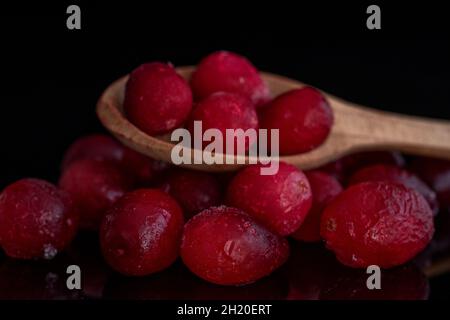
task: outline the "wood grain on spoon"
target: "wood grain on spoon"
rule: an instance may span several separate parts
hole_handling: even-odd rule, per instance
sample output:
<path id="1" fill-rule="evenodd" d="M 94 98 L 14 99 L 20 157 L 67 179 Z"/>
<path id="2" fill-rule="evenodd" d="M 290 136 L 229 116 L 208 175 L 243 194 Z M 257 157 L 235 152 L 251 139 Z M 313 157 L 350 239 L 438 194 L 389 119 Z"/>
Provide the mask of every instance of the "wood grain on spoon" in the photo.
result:
<path id="1" fill-rule="evenodd" d="M 309 169 L 317 167 L 337 159 L 347 154 L 359 151 L 378 150 L 396 150 L 411 154 L 450 159 L 450 122 L 446 121 L 426 119 L 374 110 L 345 101 L 328 94 L 324 93 L 328 99 L 334 112 L 335 121 L 330 134 L 326 141 L 320 146 L 312 151 L 297 155 L 281 156 L 280 160 L 290 163 L 304 169 Z M 122 105 L 127 75 L 111 84 L 105 91 L 100 98 L 97 105 L 97 114 L 104 126 L 123 143 L 131 148 L 156 159 L 171 162 L 171 151 L 174 144 L 170 142 L 168 135 L 161 137 L 152 137 L 141 131 L 127 120 L 124 115 Z M 262 76 L 269 86 L 274 96 L 305 85 L 300 82 L 280 76 L 262 72 Z M 224 164 L 183 164 L 182 166 L 205 171 L 230 171 L 235 170 L 245 164 L 237 164 L 236 157 L 232 155 L 224 155 Z M 181 67 L 176 70 L 184 77 L 189 79 L 194 67 Z M 184 149 L 191 154 L 191 159 L 199 156 L 198 151 L 194 153 L 192 149 Z M 247 157 L 239 157 L 248 164 L 251 159 Z M 225 164 L 231 162 L 236 164 Z"/>

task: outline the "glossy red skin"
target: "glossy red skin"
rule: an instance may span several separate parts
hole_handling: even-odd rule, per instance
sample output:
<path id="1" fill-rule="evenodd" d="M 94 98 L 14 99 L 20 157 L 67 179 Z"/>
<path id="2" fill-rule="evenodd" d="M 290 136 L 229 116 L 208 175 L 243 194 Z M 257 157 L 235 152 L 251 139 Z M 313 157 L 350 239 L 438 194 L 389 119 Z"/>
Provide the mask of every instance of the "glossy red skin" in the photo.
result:
<path id="1" fill-rule="evenodd" d="M 29 178 L 20 180 L 6 187 L 0 195 L 0 242 L 7 255 L 14 258 L 25 259 L 40 258 L 51 259 L 60 251 L 66 248 L 74 237 L 78 226 L 79 214 L 70 195 L 50 183 L 42 180 Z"/>
<path id="2" fill-rule="evenodd" d="M 103 254 L 108 264 L 117 271 L 125 275 L 138 276 L 148 275 L 164 269 L 171 265 L 178 256 L 180 242 L 184 220 L 182 210 L 175 200 L 164 192 L 157 189 L 140 189 L 128 193 L 119 200 L 108 212 L 103 219 L 100 231 L 100 243 Z"/>
<path id="3" fill-rule="evenodd" d="M 170 167 L 170 164 L 165 162 L 153 159 L 145 156 L 129 148 L 125 147 L 124 157 L 120 163 L 121 167 L 130 175 L 133 177 L 137 186 L 144 186 L 154 184 L 164 175 L 166 170 Z"/>
<path id="4" fill-rule="evenodd" d="M 174 169 L 165 180 L 162 186 L 163 190 L 168 193 L 176 199 L 183 209 L 186 218 L 188 219 L 197 213 L 210 207 L 219 205 L 222 199 L 222 191 L 219 182 L 215 176 L 204 172 L 182 169 Z"/>
<path id="5" fill-rule="evenodd" d="M 438 159 L 420 157 L 413 160 L 409 168 L 418 175 L 436 192 L 438 200 L 442 208 L 447 208 L 445 209 L 450 210 L 450 161 Z"/>
<path id="6" fill-rule="evenodd" d="M 103 216 L 108 208 L 127 192 L 133 185 L 133 181 L 115 162 L 89 159 L 72 162 L 61 175 L 59 182 L 60 187 L 70 193 L 80 210 L 80 226 L 85 229 L 97 230 Z"/>
<path id="7" fill-rule="evenodd" d="M 181 256 L 184 263 L 194 274 L 210 282 L 223 285 L 241 285 L 251 283 L 271 273 L 287 260 L 289 253 L 288 242 L 283 238 L 271 232 L 240 210 L 235 208 L 221 206 L 208 209 L 200 213 L 187 222 L 184 228 L 181 246 Z"/>
<path id="8" fill-rule="evenodd" d="M 124 147 L 111 137 L 103 134 L 93 134 L 91 135 L 87 135 L 77 139 L 69 146 L 64 155 L 61 167 L 63 171 L 74 161 L 85 159 L 91 159 L 115 161 L 119 162 L 122 161 L 124 152 Z"/>
<path id="9" fill-rule="evenodd" d="M 299 229 L 292 234 L 292 237 L 298 240 L 309 242 L 316 242 L 321 240 L 320 233 L 320 224 L 322 213 L 328 203 L 336 197 L 343 189 L 340 183 L 332 176 L 326 173 L 319 171 L 310 171 L 305 173 L 306 177 L 307 177 L 311 187 L 313 200 L 311 209 L 304 220 Z"/>
<path id="10" fill-rule="evenodd" d="M 400 183 L 407 187 L 415 190 L 424 196 L 433 212 L 435 216 L 439 208 L 435 192 L 429 188 L 426 184 L 415 175 L 404 169 L 395 166 L 383 164 L 379 164 L 377 165 L 369 166 L 359 170 L 352 175 L 349 180 L 350 185 L 368 181 L 388 181 Z"/>
<path id="11" fill-rule="evenodd" d="M 258 129 L 258 118 L 253 104 L 245 97 L 238 94 L 221 92 L 217 92 L 200 101 L 195 107 L 191 115 L 189 123 L 189 130 L 194 140 L 194 121 L 202 121 L 202 128 L 203 132 L 209 129 L 218 129 L 222 133 L 223 139 L 226 139 L 226 129 L 243 129 L 244 131 L 248 129 Z M 246 152 L 255 141 L 246 141 L 245 148 Z M 203 146 L 204 147 L 211 143 L 204 141 Z M 225 140 L 223 146 L 223 152 L 226 152 Z M 237 147 L 235 141 L 235 149 Z M 237 154 L 237 149 L 234 153 Z"/>
<path id="12" fill-rule="evenodd" d="M 373 164 L 389 164 L 401 167 L 405 165 L 405 160 L 401 153 L 397 152 L 383 151 L 368 151 L 364 152 L 360 152 L 345 156 L 342 159 L 345 168 L 349 174 L 350 174 L 363 167 Z"/>
<path id="13" fill-rule="evenodd" d="M 346 184 L 349 177 L 352 174 L 356 171 L 364 167 L 376 164 L 385 164 L 394 165 L 399 167 L 403 167 L 405 163 L 405 160 L 399 152 L 377 151 L 368 151 L 366 152 L 360 152 L 348 155 L 319 168 L 321 170 L 333 175 L 342 183 Z"/>
<path id="14" fill-rule="evenodd" d="M 319 170 L 326 173 L 331 175 L 336 178 L 339 182 L 344 183 L 346 180 L 346 175 L 344 171 L 344 167 L 342 161 L 343 158 L 340 158 L 340 159 L 330 162 L 322 166 L 318 167 L 318 171 Z"/>
<path id="15" fill-rule="evenodd" d="M 131 149 L 124 146 L 111 137 L 103 134 L 93 134 L 79 138 L 67 149 L 62 162 L 62 170 L 64 171 L 72 162 L 85 159 L 92 159 L 112 161 L 116 162 L 129 174 L 133 176 L 138 184 L 147 183 L 153 180 L 163 171 L 163 167 L 160 161 L 151 159 Z"/>
<path id="16" fill-rule="evenodd" d="M 321 235 L 326 242 L 327 247 L 333 251 L 339 261 L 348 266 L 358 268 L 364 268 L 370 265 L 377 265 L 383 268 L 395 267 L 408 261 L 425 248 L 432 238 L 434 230 L 433 217 L 431 210 L 425 199 L 419 193 L 400 184 L 382 181 L 383 182 L 365 182 L 351 186 L 335 198 L 324 210 L 321 223 Z"/>
<path id="17" fill-rule="evenodd" d="M 175 128 L 181 126 L 188 116 L 192 107 L 192 93 L 188 84 L 182 77 L 177 74 L 175 70 L 171 65 L 157 62 L 144 64 L 132 71 L 126 85 L 124 105 L 124 111 L 129 120 L 141 130 L 150 135 L 154 135 L 166 133 Z"/>
<path id="18" fill-rule="evenodd" d="M 332 111 L 328 102 L 322 94 L 316 89 L 309 87 L 292 90 L 279 96 L 272 101 L 269 107 L 265 109 L 261 116 L 261 127 L 268 129 L 279 129 L 280 145 L 280 154 L 287 155 L 301 153 L 309 151 L 317 147 L 323 143 L 329 134 L 334 121 Z"/>
<path id="19" fill-rule="evenodd" d="M 191 87 L 197 100 L 203 99 L 216 92 L 228 92 L 241 94 L 249 98 L 257 107 L 265 104 L 270 98 L 270 92 L 268 87 L 262 79 L 257 70 L 246 58 L 231 52 L 223 51 L 219 51 L 211 54 L 204 58 L 198 65 L 191 78 Z"/>
<path id="20" fill-rule="evenodd" d="M 305 218 L 312 204 L 312 194 L 310 185 L 304 173 L 292 165 L 280 162 L 278 172 L 273 175 L 261 175 L 260 172 L 261 165 L 251 165 L 243 169 L 236 175 L 228 186 L 227 195 L 227 204 L 241 209 L 271 230 L 283 236 L 289 235 L 298 229 Z"/>

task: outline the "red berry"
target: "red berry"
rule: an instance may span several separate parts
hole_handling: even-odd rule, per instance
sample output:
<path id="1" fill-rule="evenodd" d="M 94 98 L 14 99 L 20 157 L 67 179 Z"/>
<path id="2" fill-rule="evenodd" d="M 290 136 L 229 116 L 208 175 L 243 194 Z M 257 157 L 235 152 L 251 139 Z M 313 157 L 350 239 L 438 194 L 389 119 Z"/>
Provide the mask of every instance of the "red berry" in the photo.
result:
<path id="1" fill-rule="evenodd" d="M 361 169 L 352 175 L 349 181 L 349 184 L 355 184 L 368 181 L 388 181 L 400 183 L 409 188 L 413 189 L 422 194 L 427 201 L 434 214 L 437 214 L 438 206 L 436 195 L 423 181 L 413 174 L 405 170 L 392 165 L 378 164 Z"/>
<path id="2" fill-rule="evenodd" d="M 162 191 L 155 189 L 141 189 L 125 194 L 108 212 L 101 223 L 100 236 L 101 249 L 106 260 L 111 267 L 122 274 L 138 276 L 147 275 L 164 269 L 173 263 L 177 257 L 179 248 L 183 224 L 183 212 L 174 199 Z"/>
<path id="3" fill-rule="evenodd" d="M 170 164 L 168 163 L 150 158 L 131 149 L 125 147 L 124 155 L 122 161 L 119 163 L 126 173 L 130 175 L 135 181 L 139 185 L 145 185 L 154 184 L 164 175 L 166 170 L 170 167 Z"/>
<path id="4" fill-rule="evenodd" d="M 189 85 L 182 77 L 177 74 L 175 70 L 171 65 L 157 62 L 144 64 L 132 71 L 126 86 L 124 105 L 124 110 L 129 120 L 141 130 L 150 135 L 162 134 L 180 126 L 186 119 L 192 107 L 192 94 Z"/>
<path id="5" fill-rule="evenodd" d="M 269 89 L 259 74 L 257 70 L 246 58 L 231 52 L 221 51 L 210 54 L 200 62 L 192 76 L 191 80 L 191 84 L 194 94 L 197 99 L 203 99 L 213 93 L 221 91 L 241 94 L 249 98 L 257 106 L 262 105 L 270 99 L 270 94 Z"/>
<path id="6" fill-rule="evenodd" d="M 344 183 L 347 177 L 344 171 L 344 167 L 343 165 L 342 158 L 339 159 L 328 163 L 324 165 L 317 168 L 317 170 L 319 170 L 326 173 L 331 175 L 337 179 L 340 183 Z"/>
<path id="7" fill-rule="evenodd" d="M 36 179 L 22 179 L 6 187 L 0 195 L 0 242 L 7 255 L 11 257 L 24 259 L 39 258 L 51 259 L 61 250 L 68 246 L 75 235 L 78 224 L 78 212 L 71 197 L 65 192 L 48 182 Z"/>
<path id="8" fill-rule="evenodd" d="M 162 186 L 162 189 L 167 192 L 177 200 L 184 210 L 186 218 L 190 218 L 197 213 L 212 206 L 216 206 L 220 204 L 222 196 L 221 188 L 217 179 L 214 175 L 202 172 L 183 169 L 174 169 L 168 176 Z"/>
<path id="9" fill-rule="evenodd" d="M 115 161 L 119 162 L 123 159 L 124 147 L 111 137 L 103 134 L 92 134 L 80 138 L 71 144 L 65 153 L 62 163 L 62 169 L 64 170 L 74 161 L 85 159 L 91 159 Z"/>
<path id="10" fill-rule="evenodd" d="M 111 137 L 103 134 L 92 134 L 77 139 L 68 149 L 65 154 L 62 164 L 63 172 L 72 162 L 84 159 L 92 159 L 113 161 L 118 163 L 126 172 L 134 177 L 138 183 L 147 183 L 152 180 L 163 171 L 163 167 L 160 161 L 156 161 L 122 145 Z"/>
<path id="11" fill-rule="evenodd" d="M 360 152 L 349 155 L 342 158 L 343 164 L 348 174 L 350 174 L 363 167 L 374 164 L 387 164 L 394 165 L 400 167 L 404 166 L 405 160 L 401 153 L 397 152 L 383 151 L 367 151 L 365 152 Z"/>
<path id="12" fill-rule="evenodd" d="M 261 175 L 260 170 L 263 165 L 254 165 L 246 167 L 235 176 L 228 187 L 227 198 L 228 204 L 240 208 L 270 229 L 283 236 L 288 235 L 292 233 L 299 228 L 311 207 L 312 201 L 312 195 L 309 183 L 303 172 L 291 165 L 281 162 L 277 173 L 273 175 Z"/>
<path id="13" fill-rule="evenodd" d="M 331 174 L 337 178 L 342 183 L 346 183 L 346 181 L 351 174 L 360 169 L 367 166 L 377 164 L 388 164 L 400 167 L 404 166 L 405 161 L 402 155 L 398 152 L 376 151 L 369 151 L 367 152 L 361 152 L 345 156 L 320 168 L 320 170 Z"/>
<path id="14" fill-rule="evenodd" d="M 343 190 L 341 184 L 332 176 L 320 171 L 310 171 L 305 173 L 306 177 L 307 177 L 311 187 L 313 200 L 311 209 L 298 230 L 294 233 L 292 235 L 295 239 L 310 242 L 320 241 L 320 224 L 322 213 L 328 203 L 336 197 Z"/>
<path id="15" fill-rule="evenodd" d="M 416 173 L 429 185 L 435 190 L 439 202 L 443 208 L 450 209 L 450 161 L 443 160 L 439 159 L 425 158 L 416 158 L 412 163 L 410 167 L 412 171 Z"/>
<path id="16" fill-rule="evenodd" d="M 132 182 L 129 178 L 117 164 L 113 162 L 89 159 L 74 162 L 67 167 L 60 178 L 59 185 L 71 194 L 80 210 L 80 226 L 87 229 L 97 229 L 106 210 L 126 192 L 131 188 Z"/>
<path id="17" fill-rule="evenodd" d="M 433 217 L 431 210 L 425 199 L 419 193 L 400 184 L 382 181 L 384 182 L 365 182 L 352 186 L 340 194 L 328 205 L 323 214 L 321 224 L 321 235 L 325 240 L 328 248 L 334 251 L 339 261 L 348 266 L 355 267 L 366 267 L 374 264 L 384 268 L 393 267 L 404 263 L 412 258 L 423 249 L 430 241 L 434 232 Z"/>
<path id="18" fill-rule="evenodd" d="M 265 109 L 261 116 L 261 127 L 268 129 L 279 129 L 280 142 L 280 154 L 295 154 L 309 151 L 317 147 L 325 141 L 331 129 L 333 122 L 333 114 L 328 102 L 322 94 L 316 89 L 309 87 L 293 90 L 279 96 L 272 101 L 269 107 Z"/>
<path id="19" fill-rule="evenodd" d="M 226 129 L 241 129 L 245 130 L 258 128 L 258 118 L 253 104 L 244 96 L 232 93 L 219 92 L 211 95 L 198 103 L 191 114 L 189 130 L 194 138 L 194 121 L 201 121 L 203 132 L 209 129 L 218 129 L 222 134 L 224 140 L 226 137 Z M 257 140 L 249 141 L 246 138 L 245 151 Z M 226 144 L 223 140 L 223 152 L 226 153 Z M 208 145 L 211 142 L 205 142 L 204 146 Z M 236 143 L 237 139 L 235 139 L 235 147 Z"/>
<path id="20" fill-rule="evenodd" d="M 200 213 L 187 222 L 184 228 L 181 246 L 181 257 L 188 268 L 198 276 L 210 282 L 223 285 L 240 285 L 250 283 L 270 274 L 287 260 L 289 253 L 288 242 L 284 239 L 263 227 L 239 209 L 223 206 L 208 209 Z"/>

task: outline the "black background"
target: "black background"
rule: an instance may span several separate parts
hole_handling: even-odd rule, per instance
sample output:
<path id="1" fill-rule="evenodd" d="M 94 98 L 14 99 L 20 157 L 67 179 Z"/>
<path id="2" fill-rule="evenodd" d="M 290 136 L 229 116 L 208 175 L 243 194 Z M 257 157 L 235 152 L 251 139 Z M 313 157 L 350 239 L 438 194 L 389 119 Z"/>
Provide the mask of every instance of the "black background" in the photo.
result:
<path id="1" fill-rule="evenodd" d="M 1 98 L 0 129 L 0 189 L 15 180 L 31 176 L 57 181 L 60 161 L 67 146 L 78 137 L 84 134 L 102 131 L 94 111 L 97 98 L 109 83 L 144 62 L 155 60 L 169 61 L 176 65 L 195 65 L 201 57 L 215 50 L 226 49 L 245 55 L 260 69 L 292 77 L 346 99 L 376 108 L 414 115 L 450 119 L 450 92 L 449 88 L 450 60 L 450 39 L 445 8 L 435 3 L 418 4 L 410 2 L 391 4 L 375 1 L 382 9 L 382 30 L 368 30 L 365 24 L 367 3 L 351 4 L 297 1 L 291 4 L 278 1 L 249 3 L 225 1 L 212 1 L 207 4 L 176 3 L 137 5 L 129 1 L 114 5 L 110 3 L 96 4 L 74 1 L 51 5 L 35 4 L 2 5 L 0 11 Z M 66 30 L 66 9 L 69 4 L 79 4 L 81 9 L 82 30 Z M 439 291 L 445 294 L 448 288 L 442 287 Z"/>
<path id="2" fill-rule="evenodd" d="M 75 1 L 50 5 L 34 4 L 1 5 L 1 108 L 0 141 L 1 145 L 0 188 L 17 179 L 28 176 L 40 177 L 54 181 L 58 178 L 60 160 L 66 147 L 80 135 L 102 130 L 94 111 L 97 98 L 109 83 L 144 62 L 155 60 L 170 61 L 176 65 L 196 64 L 202 56 L 215 50 L 224 49 L 235 51 L 248 57 L 258 68 L 297 79 L 349 100 L 377 108 L 410 114 L 450 119 L 449 60 L 449 35 L 444 8 L 435 4 L 420 5 L 407 2 L 395 5 L 379 2 L 382 14 L 382 30 L 370 30 L 366 29 L 366 3 L 340 5 L 317 1 L 312 4 L 307 1 L 256 3 L 212 1 L 207 4 L 176 3 L 137 5 L 129 1 L 119 4 L 83 2 Z M 67 30 L 66 25 L 66 7 L 77 2 L 81 8 L 81 30 Z"/>

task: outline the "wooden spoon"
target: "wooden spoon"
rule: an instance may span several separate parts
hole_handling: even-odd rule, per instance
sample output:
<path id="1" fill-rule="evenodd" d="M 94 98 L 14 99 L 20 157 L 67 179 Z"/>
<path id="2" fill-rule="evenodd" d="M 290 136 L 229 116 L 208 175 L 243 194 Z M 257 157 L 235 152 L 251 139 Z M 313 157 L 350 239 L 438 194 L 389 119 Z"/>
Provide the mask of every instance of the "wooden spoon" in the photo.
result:
<path id="1" fill-rule="evenodd" d="M 325 164 L 352 152 L 375 150 L 397 150 L 411 154 L 450 159 L 450 122 L 446 121 L 426 119 L 374 110 L 345 101 L 331 95 L 324 93 L 329 101 L 334 113 L 335 121 L 330 134 L 326 141 L 319 147 L 307 153 L 280 157 L 281 160 L 303 169 L 311 169 Z M 171 151 L 174 144 L 168 139 L 168 135 L 160 137 L 152 137 L 141 131 L 127 120 L 124 115 L 122 106 L 125 84 L 129 77 L 125 76 L 111 84 L 105 91 L 100 98 L 97 105 L 97 113 L 100 120 L 107 129 L 123 143 L 129 147 L 155 159 L 171 162 Z M 183 164 L 182 166 L 205 171 L 230 171 L 235 170 L 244 165 L 239 163 L 248 163 L 257 159 L 247 157 L 228 155 L 221 155 L 225 158 L 224 164 L 192 164 Z M 304 84 L 288 78 L 263 72 L 262 76 L 269 86 L 274 96 L 278 95 L 289 90 L 304 86 Z M 181 67 L 176 70 L 184 77 L 188 79 L 194 69 L 193 67 Z M 189 152 L 192 160 L 196 157 L 200 156 L 201 152 L 186 148 L 185 151 Z M 225 164 L 231 161 L 235 164 Z"/>

